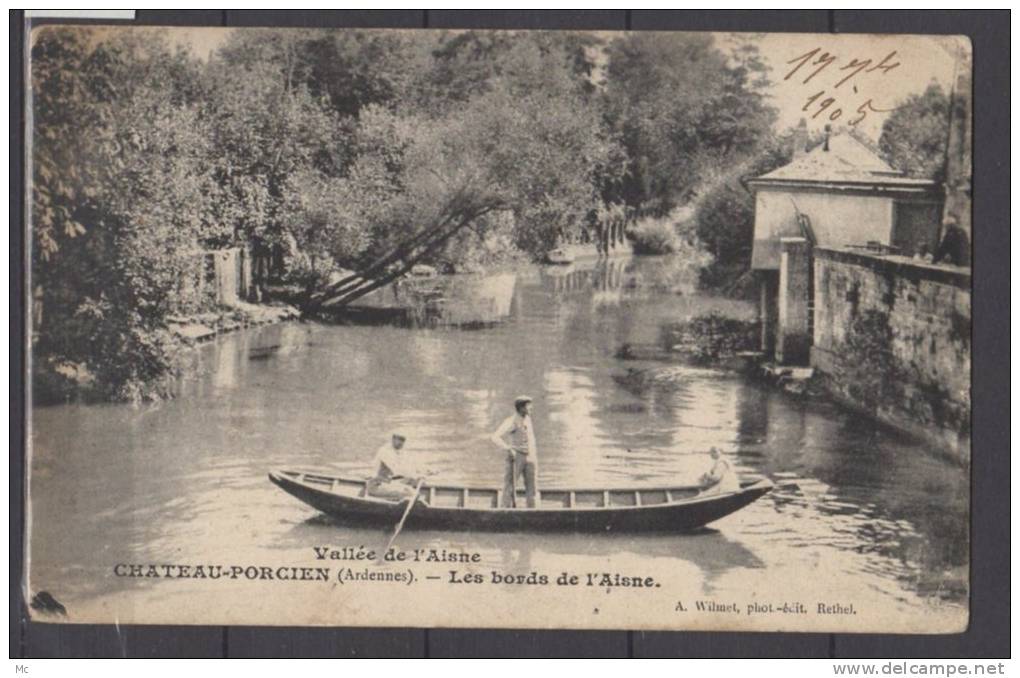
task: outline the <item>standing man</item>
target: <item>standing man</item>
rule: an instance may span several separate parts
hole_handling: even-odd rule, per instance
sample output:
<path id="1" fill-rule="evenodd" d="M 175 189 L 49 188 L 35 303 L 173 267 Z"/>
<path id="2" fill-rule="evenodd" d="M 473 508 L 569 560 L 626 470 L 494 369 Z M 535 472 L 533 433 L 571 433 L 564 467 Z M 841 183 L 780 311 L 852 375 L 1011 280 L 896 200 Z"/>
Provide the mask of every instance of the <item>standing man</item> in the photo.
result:
<path id="1" fill-rule="evenodd" d="M 525 396 L 519 396 L 514 400 L 515 413 L 506 419 L 491 436 L 493 443 L 508 453 L 504 482 L 504 490 L 502 506 L 507 508 L 516 507 L 516 485 L 518 477 L 523 476 L 528 508 L 535 508 L 537 492 L 536 478 L 537 472 L 537 450 L 531 415 L 532 398 Z"/>

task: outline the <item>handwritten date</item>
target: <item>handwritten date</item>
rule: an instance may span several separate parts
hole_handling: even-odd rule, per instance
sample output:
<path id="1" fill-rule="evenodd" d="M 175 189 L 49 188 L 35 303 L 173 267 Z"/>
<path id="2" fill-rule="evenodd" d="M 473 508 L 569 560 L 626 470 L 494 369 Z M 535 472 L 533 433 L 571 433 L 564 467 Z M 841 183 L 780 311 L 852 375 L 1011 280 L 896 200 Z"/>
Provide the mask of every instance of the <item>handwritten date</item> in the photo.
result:
<path id="1" fill-rule="evenodd" d="M 878 61 L 868 58 L 853 57 L 839 66 L 840 58 L 836 55 L 817 47 L 786 62 L 788 66 L 793 66 L 785 76 L 784 81 L 789 80 L 799 73 L 804 77 L 802 84 L 806 84 L 828 69 L 836 74 L 839 79 L 832 84 L 831 90 L 824 88 L 806 97 L 802 111 L 807 112 L 813 111 L 812 120 L 826 113 L 829 120 L 836 121 L 844 116 L 844 104 L 838 103 L 841 96 L 836 90 L 862 73 L 867 74 L 877 72 L 883 76 L 902 65 L 896 58 L 897 51 L 890 52 Z M 854 112 L 847 114 L 853 116 L 846 121 L 848 125 L 855 126 L 862 122 L 869 113 L 882 113 L 894 110 L 877 107 L 873 98 L 869 98 L 855 108 L 850 104 Z M 858 87 L 851 83 L 853 93 L 858 95 Z"/>

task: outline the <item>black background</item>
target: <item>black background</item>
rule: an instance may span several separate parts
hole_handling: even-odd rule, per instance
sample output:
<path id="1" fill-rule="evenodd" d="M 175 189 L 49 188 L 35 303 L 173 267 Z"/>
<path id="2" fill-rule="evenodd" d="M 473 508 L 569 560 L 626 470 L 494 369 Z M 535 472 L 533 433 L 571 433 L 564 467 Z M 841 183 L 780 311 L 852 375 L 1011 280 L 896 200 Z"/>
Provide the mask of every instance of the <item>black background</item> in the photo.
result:
<path id="1" fill-rule="evenodd" d="M 25 25 L 22 11 L 11 11 L 10 114 L 11 333 L 10 448 L 10 657 L 597 657 L 812 657 L 816 658 L 953 657 L 1009 657 L 1009 463 L 1009 265 L 1009 12 L 967 11 L 553 11 L 151 11 L 139 10 L 133 23 L 150 25 L 652 30 L 675 30 L 965 34 L 973 40 L 974 69 L 973 282 L 973 386 L 971 622 L 964 634 L 933 636 L 816 634 L 595 631 L 525 631 L 413 629 L 138 626 L 39 624 L 28 621 L 21 585 L 24 519 L 24 234 L 22 230 L 24 122 L 23 96 Z M 200 601 L 196 601 L 195 617 L 202 617 Z"/>

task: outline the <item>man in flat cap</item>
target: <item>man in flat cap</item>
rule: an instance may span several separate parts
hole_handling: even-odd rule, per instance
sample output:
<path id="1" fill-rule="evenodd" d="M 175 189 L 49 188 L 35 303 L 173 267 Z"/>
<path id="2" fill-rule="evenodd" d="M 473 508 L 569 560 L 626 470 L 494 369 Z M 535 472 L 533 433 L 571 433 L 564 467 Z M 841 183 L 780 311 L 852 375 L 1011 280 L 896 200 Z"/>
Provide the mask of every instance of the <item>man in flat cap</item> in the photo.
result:
<path id="1" fill-rule="evenodd" d="M 514 400 L 515 413 L 505 419 L 491 437 L 493 443 L 507 452 L 507 457 L 502 504 L 505 508 L 516 507 L 516 485 L 518 478 L 523 477 L 528 508 L 535 508 L 537 489 L 536 481 L 537 467 L 537 450 L 531 414 L 532 400 L 529 396 L 519 396 Z"/>
<path id="2" fill-rule="evenodd" d="M 374 462 L 375 475 L 368 480 L 367 489 L 369 495 L 382 498 L 401 500 L 413 496 L 415 486 L 424 474 L 413 459 L 409 459 L 407 451 L 403 449 L 406 438 L 402 433 L 394 433 L 389 441 L 383 444 L 377 451 Z"/>

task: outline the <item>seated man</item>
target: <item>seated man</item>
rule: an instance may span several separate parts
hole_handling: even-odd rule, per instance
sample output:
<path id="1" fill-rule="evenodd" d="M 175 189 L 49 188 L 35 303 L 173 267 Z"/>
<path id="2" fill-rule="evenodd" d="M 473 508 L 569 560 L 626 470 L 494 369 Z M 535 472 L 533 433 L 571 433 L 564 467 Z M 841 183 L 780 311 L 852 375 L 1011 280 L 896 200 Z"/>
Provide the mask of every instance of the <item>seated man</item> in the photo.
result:
<path id="1" fill-rule="evenodd" d="M 712 468 L 702 476 L 701 481 L 704 490 L 719 493 L 737 492 L 740 488 L 739 480 L 729 463 L 722 456 L 718 448 L 712 447 L 709 454 L 714 461 Z"/>
<path id="2" fill-rule="evenodd" d="M 406 437 L 398 433 L 394 433 L 390 442 L 383 444 L 377 451 L 374 462 L 376 474 L 367 481 L 367 493 L 371 496 L 388 499 L 403 500 L 413 496 L 417 485 L 423 474 L 414 461 L 408 458 L 408 453 L 403 450 Z"/>
<path id="3" fill-rule="evenodd" d="M 969 237 L 959 224 L 958 220 L 953 214 L 947 218 L 941 241 L 934 255 L 934 263 L 946 263 L 958 266 L 970 266 L 970 241 Z"/>

